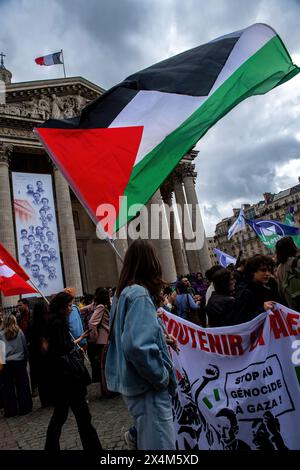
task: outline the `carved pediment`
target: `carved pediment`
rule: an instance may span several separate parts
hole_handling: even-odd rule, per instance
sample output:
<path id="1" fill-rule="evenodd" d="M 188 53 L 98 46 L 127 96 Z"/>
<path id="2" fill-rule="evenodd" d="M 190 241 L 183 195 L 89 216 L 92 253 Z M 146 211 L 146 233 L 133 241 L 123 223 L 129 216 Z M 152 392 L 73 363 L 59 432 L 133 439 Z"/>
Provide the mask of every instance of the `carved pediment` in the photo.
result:
<path id="1" fill-rule="evenodd" d="M 90 101 L 98 97 L 104 90 L 80 77 L 57 80 L 52 80 L 32 82 L 26 82 L 19 84 L 11 84 L 7 89 L 6 100 L 6 104 L 0 104 L 0 115 L 12 116 L 32 119 L 44 121 L 50 118 L 55 118 L 60 119 L 78 116 L 85 105 Z"/>
<path id="2" fill-rule="evenodd" d="M 70 118 L 79 115 L 83 107 L 87 104 L 88 100 L 84 97 L 80 95 L 75 95 L 57 96 L 54 93 L 51 97 L 47 96 L 42 96 L 39 98 L 33 98 L 30 100 L 23 101 L 16 103 L 7 103 L 4 105 L 0 105 L 0 114 L 42 120 L 46 120 L 50 118 Z"/>

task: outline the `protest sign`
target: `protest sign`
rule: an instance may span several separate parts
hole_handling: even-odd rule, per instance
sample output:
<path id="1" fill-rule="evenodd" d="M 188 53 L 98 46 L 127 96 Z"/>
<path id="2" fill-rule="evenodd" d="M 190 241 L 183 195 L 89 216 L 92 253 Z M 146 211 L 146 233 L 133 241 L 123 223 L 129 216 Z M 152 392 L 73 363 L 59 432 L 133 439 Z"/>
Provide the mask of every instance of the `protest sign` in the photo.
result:
<path id="1" fill-rule="evenodd" d="M 263 450 L 300 449 L 300 439 L 298 429 L 300 417 L 300 314 L 278 304 L 273 312 L 265 312 L 248 323 L 224 328 L 202 328 L 167 312 L 163 316 L 167 331 L 177 339 L 180 351 L 178 355 L 171 349 L 171 353 L 179 381 L 177 393 L 173 400 L 174 425 L 176 432 L 176 445 L 178 449 L 195 449 L 238 450 L 256 449 Z"/>

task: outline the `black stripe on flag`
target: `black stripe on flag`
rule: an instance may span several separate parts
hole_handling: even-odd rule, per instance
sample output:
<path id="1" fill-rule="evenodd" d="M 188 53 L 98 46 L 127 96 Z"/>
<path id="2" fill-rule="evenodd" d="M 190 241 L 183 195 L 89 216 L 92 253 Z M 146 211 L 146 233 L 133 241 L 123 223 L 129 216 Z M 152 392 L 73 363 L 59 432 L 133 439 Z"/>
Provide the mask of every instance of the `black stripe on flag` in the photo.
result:
<path id="1" fill-rule="evenodd" d="M 112 122 L 140 90 L 150 90 L 194 96 L 207 96 L 228 58 L 240 35 L 232 37 L 226 37 L 197 47 L 160 62 L 130 76 L 122 82 L 109 90 L 84 108 L 80 117 L 62 120 L 49 120 L 40 127 L 59 128 L 104 128 L 109 126 Z"/>
<path id="2" fill-rule="evenodd" d="M 239 37 L 230 37 L 217 41 L 208 43 L 182 53 L 149 67 L 128 77 L 125 81 L 126 85 L 129 82 L 131 88 L 138 90 L 155 90 L 163 92 L 181 94 L 195 96 L 207 96 L 209 92 L 216 80 Z"/>

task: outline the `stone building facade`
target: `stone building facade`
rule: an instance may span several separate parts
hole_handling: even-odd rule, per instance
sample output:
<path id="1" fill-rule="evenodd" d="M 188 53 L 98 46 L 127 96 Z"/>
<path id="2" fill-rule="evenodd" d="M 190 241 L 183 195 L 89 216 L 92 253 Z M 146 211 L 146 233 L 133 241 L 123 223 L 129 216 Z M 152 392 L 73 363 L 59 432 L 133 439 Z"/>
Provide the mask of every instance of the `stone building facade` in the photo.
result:
<path id="1" fill-rule="evenodd" d="M 217 248 L 215 237 L 207 237 L 208 248 L 211 264 L 212 266 L 218 264 L 217 256 L 216 255 L 214 251 L 214 248 Z"/>
<path id="2" fill-rule="evenodd" d="M 88 102 L 98 97 L 104 92 L 102 88 L 81 77 L 75 77 L 14 83 L 11 82 L 12 75 L 5 67 L 2 60 L 0 67 L 0 79 L 6 83 L 6 103 L 0 103 L 0 240 L 13 256 L 17 258 L 11 172 L 51 174 L 52 178 L 64 280 L 65 285 L 75 286 L 76 295 L 80 295 L 84 292 L 92 292 L 100 285 L 116 285 L 121 266 L 119 259 L 109 245 L 97 237 L 95 227 L 78 200 L 70 189 L 64 177 L 52 163 L 32 131 L 48 118 L 68 118 L 76 116 Z M 160 189 L 156 192 L 151 201 L 161 205 L 163 212 L 166 205 L 171 205 L 176 201 L 179 205 L 192 204 L 189 218 L 191 226 L 203 232 L 203 240 L 202 247 L 195 251 L 186 249 L 186 240 L 172 236 L 177 225 L 174 214 L 169 219 L 170 238 L 153 240 L 162 261 L 164 279 L 169 282 L 175 281 L 176 275 L 206 270 L 210 263 L 206 239 L 197 202 L 195 187 L 196 175 L 192 161 L 198 153 L 192 150 L 184 159 Z M 130 242 L 130 238 L 116 241 L 117 250 L 123 256 Z M 18 300 L 14 297 L 2 297 L 2 307 L 14 304 Z M 201 221 L 200 226 L 196 227 L 196 220 Z"/>
<path id="3" fill-rule="evenodd" d="M 254 219 L 261 219 L 276 220 L 283 223 L 286 216 L 289 212 L 290 207 L 294 208 L 295 223 L 298 227 L 300 223 L 300 176 L 296 185 L 292 187 L 275 194 L 267 192 L 263 194 L 263 199 L 257 203 L 252 205 L 248 204 L 243 204 L 244 210 L 245 218 Z M 251 228 L 246 223 L 246 230 L 237 233 L 229 240 L 227 240 L 228 229 L 235 221 L 239 213 L 240 209 L 233 209 L 233 216 L 224 219 L 216 225 L 215 236 L 214 238 L 216 246 L 225 252 L 236 257 L 242 248 L 244 257 L 249 257 L 257 253 L 266 254 L 272 253 L 264 246 Z"/>

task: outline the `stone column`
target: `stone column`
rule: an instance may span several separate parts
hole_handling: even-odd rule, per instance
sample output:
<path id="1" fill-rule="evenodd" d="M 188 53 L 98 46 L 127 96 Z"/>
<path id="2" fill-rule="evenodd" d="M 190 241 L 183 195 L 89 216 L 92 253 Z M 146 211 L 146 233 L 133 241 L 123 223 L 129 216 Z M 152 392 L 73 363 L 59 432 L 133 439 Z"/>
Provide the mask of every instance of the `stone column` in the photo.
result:
<path id="1" fill-rule="evenodd" d="M 149 204 L 154 204 L 158 205 L 162 215 L 157 217 L 155 211 L 150 213 L 151 217 L 149 220 L 149 235 L 151 227 L 151 240 L 158 252 L 159 257 L 161 262 L 163 275 L 163 279 L 168 283 L 175 282 L 177 277 L 176 268 L 172 248 L 169 229 L 165 216 L 164 209 L 164 204 L 161 195 L 160 190 L 157 190 L 151 199 Z M 161 220 L 162 222 L 162 227 L 159 227 Z"/>
<path id="2" fill-rule="evenodd" d="M 61 247 L 63 259 L 66 286 L 71 286 L 75 288 L 75 296 L 82 296 L 82 288 L 80 270 L 78 255 L 76 238 L 73 217 L 70 193 L 68 184 L 64 177 L 58 169 L 54 167 L 54 175 L 59 224 Z"/>
<path id="3" fill-rule="evenodd" d="M 196 174 L 194 171 L 194 165 L 190 164 L 184 164 L 183 173 L 183 182 L 185 190 L 187 202 L 190 207 L 190 214 L 193 232 L 196 234 L 197 242 L 196 241 L 197 249 L 195 250 L 191 250 L 191 252 L 195 251 L 194 252 L 195 259 L 200 270 L 204 276 L 205 271 L 211 267 L 211 262 L 204 227 L 200 210 L 197 196 L 195 188 L 195 178 Z"/>
<path id="4" fill-rule="evenodd" d="M 12 151 L 12 147 L 6 144 L 0 142 L 0 241 L 14 258 L 16 258 L 16 249 L 14 229 L 13 218 L 13 210 L 11 193 L 9 171 L 9 162 Z M 5 307 L 15 305 L 19 297 L 17 296 L 4 297 L 2 293 L 2 306 Z"/>
<path id="5" fill-rule="evenodd" d="M 194 255 L 191 251 L 186 249 L 186 243 L 188 242 L 187 237 L 187 232 L 191 232 L 190 222 L 186 204 L 187 204 L 184 193 L 181 178 L 178 170 L 174 179 L 174 191 L 178 207 L 181 212 L 181 219 L 180 221 L 182 225 L 182 234 L 184 243 L 183 244 L 185 256 L 187 262 L 189 274 L 190 273 L 196 272 L 198 269 Z"/>
<path id="6" fill-rule="evenodd" d="M 170 180 L 171 187 L 166 188 L 165 184 L 161 189 L 161 192 L 166 209 L 169 213 L 169 228 L 172 247 L 175 265 L 177 274 L 182 275 L 187 274 L 189 270 L 185 252 L 182 238 L 182 234 L 180 234 L 176 223 L 173 204 L 172 195 L 173 180 Z"/>

